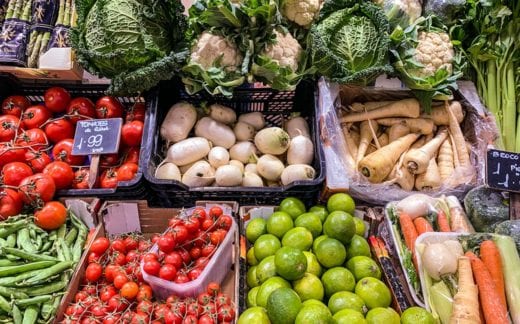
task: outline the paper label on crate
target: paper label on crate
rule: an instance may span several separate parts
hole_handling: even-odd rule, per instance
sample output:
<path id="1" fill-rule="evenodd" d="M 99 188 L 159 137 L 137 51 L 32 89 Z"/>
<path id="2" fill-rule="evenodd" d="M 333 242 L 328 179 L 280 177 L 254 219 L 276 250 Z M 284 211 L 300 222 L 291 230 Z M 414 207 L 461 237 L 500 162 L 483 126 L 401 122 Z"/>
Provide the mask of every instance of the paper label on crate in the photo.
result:
<path id="1" fill-rule="evenodd" d="M 103 220 L 105 227 L 106 232 L 112 235 L 117 235 L 132 232 L 141 232 L 141 227 L 139 219 L 138 203 L 115 203 L 107 206 L 106 209 L 107 212 L 104 216 Z"/>
<path id="2" fill-rule="evenodd" d="M 82 120 L 77 123 L 72 152 L 73 155 L 87 155 L 106 154 L 117 153 L 119 149 L 122 120 L 121 118 L 110 118 L 108 119 Z"/>
<path id="3" fill-rule="evenodd" d="M 263 207 L 253 208 L 251 209 L 246 213 L 249 214 L 249 219 L 243 221 L 246 226 L 248 224 L 250 220 L 257 218 L 264 218 L 266 221 L 274 212 L 274 207 L 268 206 L 261 206 Z"/>
<path id="4" fill-rule="evenodd" d="M 94 228 L 95 225 L 92 213 L 89 209 L 90 204 L 82 200 L 78 199 L 66 199 L 65 203 L 68 209 L 84 222 L 85 225 L 89 228 Z"/>
<path id="5" fill-rule="evenodd" d="M 490 149 L 487 153 L 486 166 L 486 183 L 491 188 L 504 191 L 520 193 L 520 154 L 511 152 Z"/>

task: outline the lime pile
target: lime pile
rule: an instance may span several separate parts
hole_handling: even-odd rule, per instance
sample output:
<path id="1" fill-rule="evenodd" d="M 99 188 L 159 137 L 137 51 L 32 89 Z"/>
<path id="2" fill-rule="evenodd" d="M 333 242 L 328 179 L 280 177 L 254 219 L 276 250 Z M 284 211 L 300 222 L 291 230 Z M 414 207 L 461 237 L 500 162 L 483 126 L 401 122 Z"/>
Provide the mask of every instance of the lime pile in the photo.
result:
<path id="1" fill-rule="evenodd" d="M 282 201 L 278 209 L 266 220 L 259 218 L 250 221 L 246 228 L 246 236 L 250 244 L 247 254 L 248 271 L 247 276 L 248 293 L 247 298 L 248 309 L 240 316 L 238 323 L 271 323 L 275 324 L 306 323 L 400 323 L 400 317 L 390 306 L 392 300 L 390 290 L 381 280 L 382 272 L 377 263 L 372 259 L 369 245 L 364 237 L 366 230 L 365 224 L 361 219 L 354 217 L 355 204 L 353 199 L 345 193 L 337 193 L 330 197 L 326 206 L 314 206 L 307 211 L 303 202 L 296 198 L 287 198 Z M 422 317 L 415 313 L 410 318 L 416 320 Z M 424 311 L 423 317 L 427 318 L 428 312 Z M 419 319 L 419 323 L 430 323 Z"/>

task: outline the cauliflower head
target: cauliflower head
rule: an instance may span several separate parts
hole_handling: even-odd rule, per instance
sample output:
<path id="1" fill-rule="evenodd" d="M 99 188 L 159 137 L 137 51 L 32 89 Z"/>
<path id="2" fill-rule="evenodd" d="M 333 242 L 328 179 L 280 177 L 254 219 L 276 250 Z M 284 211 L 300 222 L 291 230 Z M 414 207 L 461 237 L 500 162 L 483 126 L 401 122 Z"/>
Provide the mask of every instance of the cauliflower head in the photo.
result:
<path id="1" fill-rule="evenodd" d="M 374 0 L 374 3 L 382 7 L 390 22 L 396 24 L 402 23 L 405 27 L 406 26 L 412 23 L 420 17 L 422 13 L 422 5 L 420 0 Z"/>
<path id="2" fill-rule="evenodd" d="M 225 38 L 219 35 L 212 34 L 208 32 L 203 32 L 192 47 L 190 59 L 191 61 L 200 65 L 206 70 L 214 66 L 220 58 L 220 65 L 226 72 L 233 72 L 239 69 L 239 68 L 242 63 L 243 58 L 236 45 Z"/>
<path id="3" fill-rule="evenodd" d="M 276 39 L 276 43 L 267 45 L 263 53 L 262 54 L 270 58 L 278 63 L 282 67 L 289 67 L 293 71 L 297 71 L 299 61 L 303 52 L 302 48 L 296 39 L 289 33 L 284 34 L 278 31 L 275 31 Z"/>
<path id="4" fill-rule="evenodd" d="M 417 62 L 424 66 L 424 67 L 414 71 L 416 76 L 423 77 L 433 76 L 437 71 L 443 68 L 447 70 L 452 75 L 453 69 L 452 63 L 454 56 L 454 50 L 448 34 L 444 32 L 432 32 L 420 31 L 418 34 L 418 42 L 414 57 Z"/>
<path id="5" fill-rule="evenodd" d="M 294 22 L 299 25 L 304 27 L 308 27 L 313 21 L 319 12 L 321 5 L 321 0 L 283 0 L 281 8 L 282 14 L 289 20 Z"/>

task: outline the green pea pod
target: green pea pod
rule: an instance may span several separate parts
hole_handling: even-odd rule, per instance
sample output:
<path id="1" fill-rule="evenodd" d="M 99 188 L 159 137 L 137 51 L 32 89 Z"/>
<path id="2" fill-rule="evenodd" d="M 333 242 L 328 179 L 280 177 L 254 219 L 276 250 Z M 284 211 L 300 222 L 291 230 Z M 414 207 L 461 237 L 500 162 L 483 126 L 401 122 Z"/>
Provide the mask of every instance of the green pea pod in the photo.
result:
<path id="1" fill-rule="evenodd" d="M 39 311 L 39 306 L 37 305 L 31 305 L 27 307 L 24 312 L 22 324 L 32 324 L 36 323 L 38 317 Z"/>
<path id="2" fill-rule="evenodd" d="M 37 236 L 36 229 L 35 231 L 34 227 L 30 227 L 29 230 L 29 234 L 31 239 L 34 240 L 36 239 L 36 234 Z"/>
<path id="3" fill-rule="evenodd" d="M 16 232 L 22 228 L 26 226 L 27 226 L 28 222 L 27 220 L 22 220 L 15 223 L 12 223 L 12 225 L 8 227 L 6 227 L 0 228 L 0 238 L 5 238 L 9 236 L 11 234 Z"/>
<path id="4" fill-rule="evenodd" d="M 47 283 L 39 286 L 35 286 L 26 288 L 21 288 L 20 291 L 21 291 L 32 297 L 34 296 L 38 296 L 50 294 L 63 291 L 68 285 L 68 281 L 60 280 L 61 281 L 56 281 L 51 283 Z"/>
<path id="5" fill-rule="evenodd" d="M 80 259 L 82 254 L 84 245 L 87 237 L 88 232 L 87 231 L 80 228 L 76 240 L 72 249 L 72 260 L 78 263 Z"/>
<path id="6" fill-rule="evenodd" d="M 84 230 L 82 231 L 88 232 L 88 227 L 84 224 L 82 220 L 77 217 L 72 211 L 69 212 L 72 223 L 79 231 Z"/>
<path id="7" fill-rule="evenodd" d="M 23 315 L 22 313 L 16 304 L 13 304 L 12 311 L 12 315 L 14 323 L 15 324 L 22 324 L 23 320 Z"/>
<path id="8" fill-rule="evenodd" d="M 59 238 L 63 238 L 61 239 L 65 238 L 66 230 L 66 224 L 62 224 L 60 228 L 59 228 L 57 232 L 57 237 Z"/>
<path id="9" fill-rule="evenodd" d="M 36 238 L 35 243 L 35 247 L 37 251 L 40 251 L 43 245 L 43 241 L 42 237 L 38 235 Z"/>
<path id="10" fill-rule="evenodd" d="M 0 286 L 11 287 L 16 287 L 17 285 L 25 280 L 30 278 L 36 275 L 42 271 L 41 269 L 38 269 L 34 270 L 25 272 L 13 277 L 8 277 L 0 278 Z"/>
<path id="11" fill-rule="evenodd" d="M 74 264 L 74 262 L 70 261 L 64 261 L 56 264 L 47 269 L 43 270 L 38 274 L 33 277 L 30 278 L 25 281 L 28 284 L 34 284 L 41 281 L 46 280 L 51 277 L 64 271 L 71 268 Z"/>
<path id="12" fill-rule="evenodd" d="M 29 253 L 25 251 L 19 249 L 3 247 L 0 251 L 2 255 L 6 255 L 8 256 L 9 254 L 26 260 L 35 262 L 36 261 L 58 261 L 56 258 L 40 254 Z"/>
<path id="13" fill-rule="evenodd" d="M 11 298 L 11 296 L 17 299 L 21 299 L 28 298 L 27 294 L 21 292 L 17 289 L 0 286 L 0 294 L 1 296 Z"/>
<path id="14" fill-rule="evenodd" d="M 58 307 L 60 298 L 59 297 L 55 297 L 53 298 L 47 302 L 43 303 L 40 311 L 40 315 L 43 320 L 49 320 L 53 314 L 57 311 L 57 307 L 55 307 L 56 302 L 58 299 Z"/>
<path id="15" fill-rule="evenodd" d="M 11 266 L 21 265 L 24 263 L 9 260 L 7 259 L 0 259 L 0 267 Z"/>
<path id="16" fill-rule="evenodd" d="M 44 242 L 40 250 L 40 252 L 44 252 L 49 250 L 53 244 L 53 241 L 49 240 L 48 240 Z"/>
<path id="17" fill-rule="evenodd" d="M 38 296 L 30 298 L 22 299 L 15 300 L 15 304 L 23 308 L 24 308 L 30 305 L 42 304 L 51 300 L 53 296 L 51 295 L 41 295 L 43 296 Z"/>
<path id="18" fill-rule="evenodd" d="M 11 313 L 12 310 L 9 302 L 1 295 L 0 296 L 0 308 L 1 310 L 6 312 L 7 313 Z"/>
<path id="19" fill-rule="evenodd" d="M 55 262 L 57 261 L 38 261 L 40 262 L 36 262 L 20 265 L 14 266 L 0 267 L 0 277 L 6 277 L 12 275 L 14 275 L 25 272 L 38 269 L 42 269 L 50 267 L 57 263 Z"/>
<path id="20" fill-rule="evenodd" d="M 23 228 L 18 231 L 17 242 L 18 249 L 19 248 L 24 250 L 27 252 L 32 253 L 36 253 L 37 251 L 36 247 L 35 247 L 31 241 L 30 232 L 31 231 L 27 228 Z"/>
<path id="21" fill-rule="evenodd" d="M 15 248 L 17 240 L 17 235 L 15 232 L 7 237 L 7 247 Z"/>
<path id="22" fill-rule="evenodd" d="M 72 247 L 78 234 L 78 229 L 74 227 L 66 234 L 65 239 L 65 241 L 69 247 Z"/>

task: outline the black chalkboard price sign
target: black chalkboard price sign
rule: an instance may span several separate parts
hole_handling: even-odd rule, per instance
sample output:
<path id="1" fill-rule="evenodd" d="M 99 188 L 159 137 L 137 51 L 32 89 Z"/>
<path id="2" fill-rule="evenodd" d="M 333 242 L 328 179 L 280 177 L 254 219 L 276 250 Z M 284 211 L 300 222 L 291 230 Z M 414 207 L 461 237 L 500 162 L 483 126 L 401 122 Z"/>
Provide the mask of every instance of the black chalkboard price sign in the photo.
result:
<path id="1" fill-rule="evenodd" d="M 487 153 L 486 173 L 487 183 L 489 187 L 497 190 L 520 193 L 520 154 L 504 151 L 490 149 Z"/>
<path id="2" fill-rule="evenodd" d="M 72 153 L 74 155 L 93 155 L 117 153 L 119 148 L 122 123 L 122 118 L 111 118 L 109 119 L 99 119 L 78 121 L 74 138 L 74 143 Z"/>

